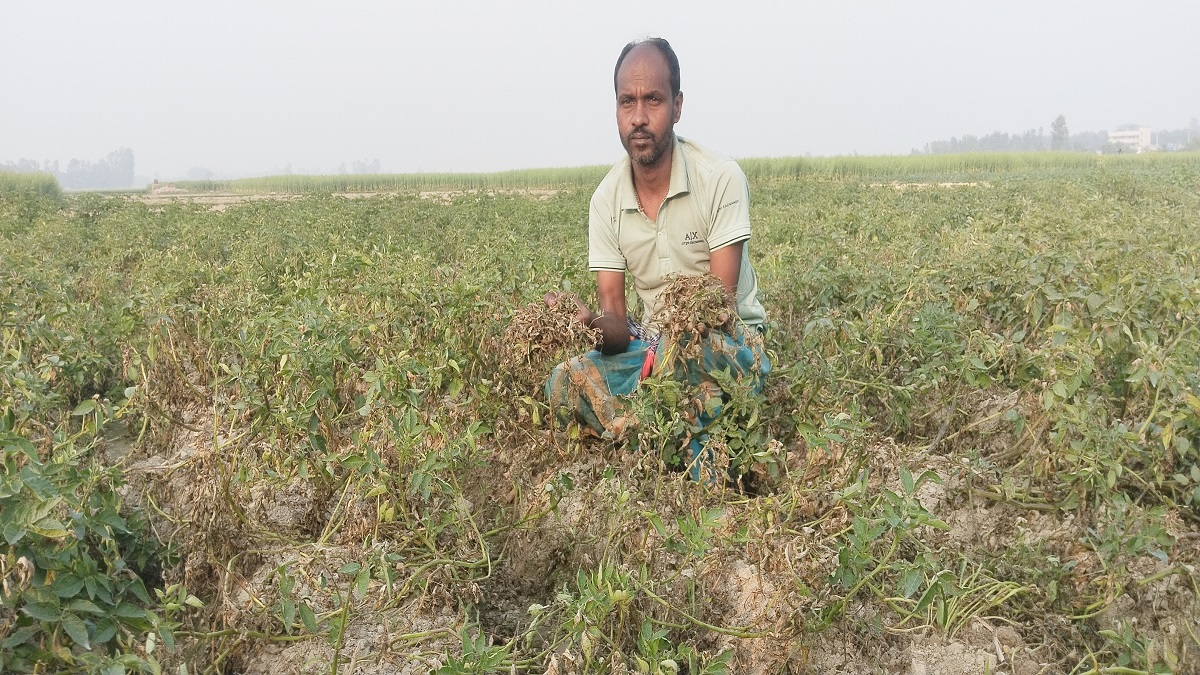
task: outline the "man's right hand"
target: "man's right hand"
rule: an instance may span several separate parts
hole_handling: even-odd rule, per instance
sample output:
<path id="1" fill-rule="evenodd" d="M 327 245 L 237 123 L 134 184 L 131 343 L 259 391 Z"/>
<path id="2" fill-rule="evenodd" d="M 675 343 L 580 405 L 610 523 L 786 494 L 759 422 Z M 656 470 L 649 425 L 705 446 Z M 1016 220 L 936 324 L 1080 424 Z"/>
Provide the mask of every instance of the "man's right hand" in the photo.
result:
<path id="1" fill-rule="evenodd" d="M 590 326 L 592 322 L 595 318 L 595 314 L 585 305 L 575 293 L 564 291 L 550 291 L 543 296 L 543 300 L 547 306 L 552 307 L 556 306 L 559 301 L 572 300 L 578 309 L 576 316 L 576 320 L 582 323 L 586 326 Z"/>
<path id="2" fill-rule="evenodd" d="M 621 318 L 609 315 L 596 314 L 581 301 L 576 294 L 569 292 L 550 291 L 543 296 L 544 302 L 551 307 L 555 307 L 559 301 L 573 300 L 579 310 L 575 318 L 588 327 L 598 329 L 601 333 L 601 339 L 595 348 L 607 355 L 624 353 L 628 347 L 631 339 L 627 322 Z"/>

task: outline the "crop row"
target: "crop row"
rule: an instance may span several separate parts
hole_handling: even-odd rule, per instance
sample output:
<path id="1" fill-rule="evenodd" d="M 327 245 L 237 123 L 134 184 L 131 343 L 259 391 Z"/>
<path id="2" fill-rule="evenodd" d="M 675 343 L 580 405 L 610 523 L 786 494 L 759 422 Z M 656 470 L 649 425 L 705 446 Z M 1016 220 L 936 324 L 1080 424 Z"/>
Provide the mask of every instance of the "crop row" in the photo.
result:
<path id="1" fill-rule="evenodd" d="M 765 396 L 732 391 L 730 423 L 712 435 L 756 476 L 758 497 L 701 489 L 667 466 L 687 430 L 672 402 L 687 398 L 668 382 L 651 382 L 632 404 L 641 424 L 635 445 L 581 440 L 576 429 L 551 429 L 535 383 L 512 381 L 500 368 L 495 343 L 512 311 L 557 286 L 588 292 L 585 189 L 564 189 L 540 201 L 518 194 L 457 194 L 436 202 L 409 192 L 354 201 L 321 194 L 287 202 L 249 201 L 218 212 L 184 202 L 154 208 L 122 197 L 68 196 L 68 208 L 30 193 L 0 198 L 0 232 L 10 253 L 0 263 L 0 427 L 4 453 L 2 573 L 9 584 L 0 611 L 3 668 L 22 672 L 52 658 L 63 669 L 187 663 L 202 670 L 249 664 L 255 645 L 311 639 L 327 646 L 334 668 L 361 627 L 397 612 L 426 617 L 430 601 L 452 607 L 452 622 L 376 648 L 380 660 L 426 642 L 447 672 L 539 668 L 570 653 L 585 670 L 672 660 L 719 673 L 762 636 L 811 649 L 830 630 L 867 642 L 926 625 L 953 637 L 983 613 L 1016 624 L 1055 672 L 1109 665 L 1152 671 L 1198 654 L 1182 607 L 1193 607 L 1196 511 L 1200 498 L 1200 247 L 1196 243 L 1200 172 L 1189 162 L 1100 158 L 1093 164 L 985 172 L 971 185 L 896 186 L 844 170 L 756 178 L 752 251 L 771 318 L 767 345 L 776 364 Z M 993 543 L 954 535 L 953 516 L 976 502 L 990 514 L 1041 514 L 1072 534 L 1057 542 L 1018 533 Z M 718 576 L 732 568 L 776 584 L 771 616 L 751 617 L 724 606 Z M 1175 604 L 1139 624 L 1114 618 L 1114 607 L 1170 582 Z M 122 427 L 135 441 L 128 459 L 112 454 L 112 435 Z M 919 159 L 913 175 L 958 170 Z M 941 500 L 920 497 L 941 481 Z M 269 505 L 303 503 L 294 515 Z"/>

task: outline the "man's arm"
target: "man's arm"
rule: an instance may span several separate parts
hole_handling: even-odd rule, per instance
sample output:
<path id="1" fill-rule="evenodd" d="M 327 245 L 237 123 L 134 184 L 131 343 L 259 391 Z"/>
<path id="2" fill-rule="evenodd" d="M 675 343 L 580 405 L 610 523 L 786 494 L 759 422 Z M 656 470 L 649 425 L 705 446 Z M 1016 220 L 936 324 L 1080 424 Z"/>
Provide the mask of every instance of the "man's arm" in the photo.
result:
<path id="1" fill-rule="evenodd" d="M 745 175 L 735 162 L 729 161 L 719 166 L 714 177 L 716 184 L 710 207 L 708 240 L 710 245 L 710 272 L 721 280 L 727 293 L 736 301 L 745 245 L 750 236 L 749 190 Z"/>
<path id="2" fill-rule="evenodd" d="M 597 289 L 601 311 L 600 315 L 593 315 L 588 325 L 601 330 L 602 334 L 601 342 L 597 347 L 601 352 L 608 355 L 626 352 L 630 341 L 625 293 L 625 273 L 616 271 L 597 271 Z"/>
<path id="3" fill-rule="evenodd" d="M 745 239 L 725 246 L 710 252 L 710 270 L 713 275 L 720 279 L 727 293 L 736 303 L 737 293 L 737 286 L 740 274 L 744 243 Z"/>

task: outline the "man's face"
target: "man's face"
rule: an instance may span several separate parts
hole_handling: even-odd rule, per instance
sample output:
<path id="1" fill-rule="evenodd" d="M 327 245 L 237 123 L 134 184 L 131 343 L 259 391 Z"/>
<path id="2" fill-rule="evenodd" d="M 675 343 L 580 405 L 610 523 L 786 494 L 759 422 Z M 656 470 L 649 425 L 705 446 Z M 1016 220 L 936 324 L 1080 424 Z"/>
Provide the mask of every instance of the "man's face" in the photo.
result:
<path id="1" fill-rule="evenodd" d="M 617 75 L 617 121 L 622 144 L 633 161 L 645 167 L 655 167 L 672 146 L 674 124 L 680 119 L 682 104 L 682 92 L 672 95 L 669 66 L 664 56 L 652 45 L 638 45 L 625 56 Z"/>

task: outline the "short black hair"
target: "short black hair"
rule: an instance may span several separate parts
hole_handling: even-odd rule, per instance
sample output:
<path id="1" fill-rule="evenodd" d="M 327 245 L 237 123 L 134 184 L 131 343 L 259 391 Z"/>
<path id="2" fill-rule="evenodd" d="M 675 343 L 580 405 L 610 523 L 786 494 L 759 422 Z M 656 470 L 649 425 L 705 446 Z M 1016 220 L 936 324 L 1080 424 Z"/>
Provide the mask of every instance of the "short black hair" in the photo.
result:
<path id="1" fill-rule="evenodd" d="M 673 97 L 680 92 L 680 68 L 677 56 L 668 41 L 662 38 L 654 37 L 632 41 L 625 46 L 621 52 L 614 69 L 614 91 L 617 91 L 617 77 L 620 68 L 625 58 L 632 49 L 643 44 L 653 45 L 664 57 L 667 61 L 670 73 L 669 77 Z"/>

